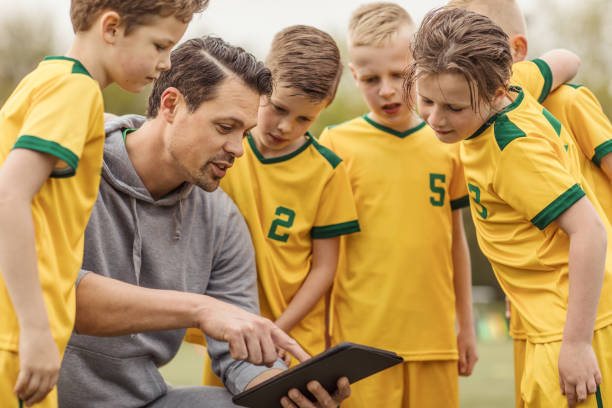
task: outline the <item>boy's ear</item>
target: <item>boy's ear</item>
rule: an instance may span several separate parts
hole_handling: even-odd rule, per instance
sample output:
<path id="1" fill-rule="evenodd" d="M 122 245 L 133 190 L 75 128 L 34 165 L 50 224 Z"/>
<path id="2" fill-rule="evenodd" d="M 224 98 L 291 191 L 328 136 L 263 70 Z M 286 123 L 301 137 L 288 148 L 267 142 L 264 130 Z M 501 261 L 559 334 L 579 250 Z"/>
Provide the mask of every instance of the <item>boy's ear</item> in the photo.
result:
<path id="1" fill-rule="evenodd" d="M 179 105 L 184 101 L 183 95 L 178 89 L 173 87 L 169 87 L 162 93 L 161 98 L 158 116 L 162 116 L 165 120 L 171 123 L 173 122 L 178 110 Z"/>
<path id="2" fill-rule="evenodd" d="M 118 13 L 111 10 L 103 13 L 99 18 L 100 26 L 102 37 L 105 42 L 109 44 L 114 44 L 118 35 L 120 29 L 121 19 Z"/>
<path id="3" fill-rule="evenodd" d="M 522 34 L 518 34 L 510 38 L 510 44 L 513 58 L 513 62 L 519 62 L 525 60 L 528 52 L 528 44 L 526 36 Z"/>
<path id="4" fill-rule="evenodd" d="M 348 66 L 351 72 L 353 79 L 357 85 L 358 80 L 357 75 L 357 73 L 354 66 L 350 61 L 348 64 Z"/>

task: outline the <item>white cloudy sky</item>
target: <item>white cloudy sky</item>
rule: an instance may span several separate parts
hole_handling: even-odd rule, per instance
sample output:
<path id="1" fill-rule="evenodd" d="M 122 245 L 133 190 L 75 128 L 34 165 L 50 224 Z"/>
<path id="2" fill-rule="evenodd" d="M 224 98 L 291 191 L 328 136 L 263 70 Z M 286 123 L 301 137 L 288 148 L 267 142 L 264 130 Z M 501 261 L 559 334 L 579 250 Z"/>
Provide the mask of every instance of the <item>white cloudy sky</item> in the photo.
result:
<path id="1" fill-rule="evenodd" d="M 309 24 L 327 31 L 336 37 L 344 34 L 350 12 L 367 0 L 210 0 L 210 5 L 203 15 L 196 17 L 192 22 L 185 36 L 187 38 L 204 34 L 216 34 L 234 44 L 243 46 L 260 57 L 264 57 L 265 52 L 275 33 L 284 27 L 295 24 Z M 63 53 L 69 46 L 72 34 L 69 18 L 69 0 L 0 0 L 0 17 L 12 13 L 21 13 L 27 15 L 49 16 L 54 19 L 57 40 L 56 53 Z M 416 0 L 412 1 L 397 1 L 408 10 L 416 21 L 420 20 L 428 10 L 446 4 L 444 0 Z M 518 0 L 527 13 L 533 8 L 533 0 Z"/>

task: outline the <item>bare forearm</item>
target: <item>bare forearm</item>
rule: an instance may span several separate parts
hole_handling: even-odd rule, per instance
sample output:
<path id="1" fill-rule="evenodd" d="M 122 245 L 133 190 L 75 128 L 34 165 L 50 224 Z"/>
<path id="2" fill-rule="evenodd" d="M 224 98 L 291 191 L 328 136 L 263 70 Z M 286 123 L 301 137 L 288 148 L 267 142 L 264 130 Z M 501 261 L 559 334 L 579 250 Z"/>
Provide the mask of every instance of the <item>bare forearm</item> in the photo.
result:
<path id="1" fill-rule="evenodd" d="M 612 153 L 608 153 L 602 158 L 600 163 L 602 171 L 605 173 L 610 183 L 610 188 L 612 188 Z"/>
<path id="2" fill-rule="evenodd" d="M 564 340 L 574 342 L 584 342 L 591 343 L 603 279 L 607 244 L 607 235 L 604 227 L 600 225 L 582 229 L 570 235 L 569 268 L 569 294 L 567 315 L 564 330 Z"/>
<path id="3" fill-rule="evenodd" d="M 0 261 L 0 269 L 13 305 L 22 331 L 26 329 L 49 330 L 49 323 L 38 273 L 34 229 L 31 211 L 30 202 L 24 199 L 0 199 Z"/>
<path id="4" fill-rule="evenodd" d="M 312 269 L 304 282 L 289 304 L 287 308 L 283 313 L 276 321 L 277 325 L 287 332 L 293 328 L 300 321 L 312 310 L 318 301 L 322 299 L 329 290 L 333 282 L 334 271 L 320 270 Z"/>
<path id="5" fill-rule="evenodd" d="M 453 214 L 454 221 L 453 224 L 453 238 L 452 255 L 454 272 L 453 279 L 455 294 L 455 304 L 458 323 L 461 328 L 473 328 L 472 294 L 471 289 L 472 284 L 471 277 L 471 268 L 469 251 L 461 218 L 461 210 L 455 210 Z"/>
<path id="6" fill-rule="evenodd" d="M 192 327 L 198 327 L 195 316 L 199 307 L 206 296 L 175 291 L 144 288 L 92 273 L 88 273 L 81 281 L 77 289 L 77 301 L 76 328 L 79 333 L 84 334 L 102 336 L 116 336 L 134 333 Z"/>

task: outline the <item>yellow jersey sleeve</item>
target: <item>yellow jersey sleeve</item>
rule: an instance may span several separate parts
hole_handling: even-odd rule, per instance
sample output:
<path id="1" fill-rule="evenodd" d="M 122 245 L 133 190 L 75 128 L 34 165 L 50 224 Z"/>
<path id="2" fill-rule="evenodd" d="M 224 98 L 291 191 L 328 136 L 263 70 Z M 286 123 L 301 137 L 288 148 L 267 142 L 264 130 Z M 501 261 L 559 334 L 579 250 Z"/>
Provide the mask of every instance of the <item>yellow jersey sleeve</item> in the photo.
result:
<path id="1" fill-rule="evenodd" d="M 535 59 L 531 61 L 523 61 L 513 64 L 512 69 L 512 75 L 510 81 L 511 85 L 518 85 L 522 87 L 524 91 L 529 93 L 541 103 L 545 100 L 551 90 L 553 78 L 551 69 L 546 62 L 540 59 Z"/>
<path id="2" fill-rule="evenodd" d="M 83 75 L 68 75 L 56 81 L 49 82 L 32 95 L 29 108 L 26 114 L 14 148 L 24 148 L 50 154 L 61 160 L 51 176 L 60 177 L 74 176 L 86 142 L 87 135 L 94 133 L 91 128 L 99 122 L 95 119 L 103 113 L 103 108 L 97 84 L 90 77 Z"/>
<path id="3" fill-rule="evenodd" d="M 325 186 L 320 197 L 320 203 L 316 215 L 314 225 L 311 231 L 311 237 L 315 239 L 328 238 L 360 231 L 357 219 L 357 215 L 349 180 L 344 163 L 339 162 Z"/>
<path id="4" fill-rule="evenodd" d="M 454 210 L 466 207 L 469 205 L 469 198 L 466 185 L 464 171 L 459 155 L 459 150 L 460 144 L 453 144 L 454 149 L 452 158 L 454 170 L 450 184 L 449 189 L 451 209 Z"/>
<path id="5" fill-rule="evenodd" d="M 559 159 L 559 155 L 565 154 L 561 145 L 556 145 L 543 138 L 530 136 L 517 137 L 504 147 L 496 171 L 493 182 L 495 190 L 504 201 L 532 222 L 541 231 L 585 194 L 575 178 L 568 172 Z"/>
<path id="6" fill-rule="evenodd" d="M 581 86 L 577 87 L 569 107 L 570 111 L 567 117 L 570 122 L 570 126 L 573 132 L 577 136 L 576 141 L 585 155 L 592 160 L 598 167 L 602 158 L 612 151 L 612 125 L 610 121 L 603 111 L 599 102 L 588 88 Z"/>

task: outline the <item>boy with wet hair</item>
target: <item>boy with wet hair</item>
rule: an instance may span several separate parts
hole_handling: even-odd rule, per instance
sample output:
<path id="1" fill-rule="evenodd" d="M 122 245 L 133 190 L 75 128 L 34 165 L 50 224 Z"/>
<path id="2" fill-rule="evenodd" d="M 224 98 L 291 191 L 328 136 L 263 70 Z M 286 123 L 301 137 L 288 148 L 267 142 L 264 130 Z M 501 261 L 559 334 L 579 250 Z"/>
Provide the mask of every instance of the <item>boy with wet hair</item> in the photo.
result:
<path id="1" fill-rule="evenodd" d="M 369 3 L 353 11 L 349 25 L 350 68 L 357 87 L 368 104 L 371 112 L 347 122 L 327 128 L 320 137 L 321 142 L 345 159 L 363 232 L 343 238 L 344 247 L 332 299 L 332 344 L 349 341 L 392 350 L 406 359 L 404 363 L 355 384 L 347 407 L 458 407 L 458 375 L 470 375 L 477 358 L 471 302 L 471 284 L 469 255 L 463 228 L 461 209 L 467 205 L 467 194 L 457 147 L 445 145 L 436 139 L 433 132 L 403 100 L 403 73 L 410 61 L 409 44 L 415 27 L 408 13 L 399 5 L 392 3 Z"/>
<path id="2" fill-rule="evenodd" d="M 113 82 L 130 92 L 137 92 L 169 67 L 170 50 L 181 38 L 192 15 L 206 7 L 206 0 L 156 2 L 157 7 L 151 8 L 151 2 L 74 0 L 70 6 L 76 38 L 66 56 L 46 57 L 35 70 L 22 80 L 3 107 L 0 116 L 0 313 L 0 393 L 4 402 L 16 406 L 24 402 L 29 406 L 57 407 L 57 398 L 55 388 L 62 356 L 74 324 L 75 314 L 75 295 L 74 284 L 82 259 L 84 230 L 98 193 L 104 137 L 102 89 Z"/>
<path id="3" fill-rule="evenodd" d="M 610 402 L 610 374 L 612 370 L 609 345 L 612 340 L 612 275 L 608 234 L 610 225 L 606 217 L 601 217 L 601 206 L 580 169 L 579 149 L 561 123 L 528 92 L 512 82 L 513 60 L 507 34 L 486 16 L 456 7 L 436 9 L 426 15 L 412 43 L 411 50 L 414 60 L 407 73 L 406 95 L 414 94 L 421 115 L 436 131 L 436 136 L 445 143 L 459 144 L 471 201 L 471 210 L 481 250 L 489 260 L 500 285 L 520 315 L 527 339 L 521 388 L 521 394 L 526 407 L 595 407 Z M 565 50 L 552 50 L 540 57 L 538 64 L 543 66 L 552 90 L 574 77 L 580 64 L 579 57 Z"/>
<path id="4" fill-rule="evenodd" d="M 519 6 L 515 0 L 451 0 L 448 5 L 452 7 L 459 7 L 482 14 L 490 18 L 505 31 L 509 38 L 514 65 L 514 79 L 535 96 L 551 114 L 560 121 L 580 149 L 580 165 L 583 175 L 593 189 L 606 217 L 612 220 L 612 154 L 612 125 L 604 113 L 599 102 L 589 89 L 581 85 L 565 84 L 551 92 L 544 75 L 538 75 L 541 67 L 546 70 L 544 66 L 536 60 L 528 62 L 524 61 L 528 50 L 525 21 Z M 520 390 L 520 383 L 523 374 L 526 336 L 517 311 L 508 303 L 508 316 L 510 320 L 510 334 L 514 341 L 515 399 L 517 408 L 523 406 Z"/>

